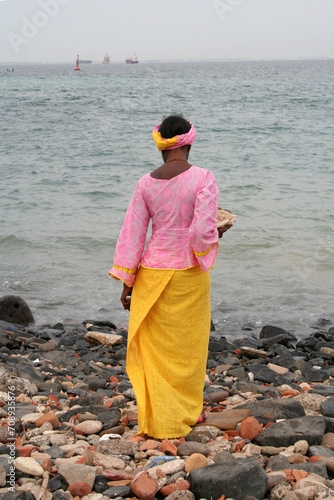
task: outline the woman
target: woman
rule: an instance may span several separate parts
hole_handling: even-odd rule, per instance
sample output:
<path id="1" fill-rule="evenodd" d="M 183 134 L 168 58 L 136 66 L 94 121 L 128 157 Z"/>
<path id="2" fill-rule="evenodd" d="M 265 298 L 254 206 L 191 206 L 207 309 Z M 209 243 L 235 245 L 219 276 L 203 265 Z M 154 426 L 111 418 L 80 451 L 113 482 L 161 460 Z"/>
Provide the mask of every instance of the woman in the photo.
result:
<path id="1" fill-rule="evenodd" d="M 217 230 L 216 219 L 218 204 L 218 190 L 214 176 L 211 172 L 188 163 L 189 152 L 196 136 L 195 128 L 181 116 L 172 115 L 165 119 L 152 133 L 156 145 L 162 153 L 163 165 L 140 179 L 128 209 L 117 244 L 111 276 L 124 282 L 121 299 L 124 309 L 130 309 L 129 295 L 131 295 L 131 307 L 129 323 L 127 361 L 127 371 L 137 398 L 139 432 L 158 439 L 186 436 L 201 417 L 210 327 L 210 277 L 208 272 L 213 266 L 218 250 L 218 239 L 230 226 Z M 152 235 L 144 252 L 147 229 L 152 218 Z"/>

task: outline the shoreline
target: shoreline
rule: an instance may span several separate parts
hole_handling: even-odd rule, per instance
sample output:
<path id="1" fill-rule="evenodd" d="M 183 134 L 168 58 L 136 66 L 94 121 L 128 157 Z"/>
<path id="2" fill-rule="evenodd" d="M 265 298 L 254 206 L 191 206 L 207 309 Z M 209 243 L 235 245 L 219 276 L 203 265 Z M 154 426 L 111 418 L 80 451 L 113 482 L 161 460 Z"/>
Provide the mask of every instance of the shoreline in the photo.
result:
<path id="1" fill-rule="evenodd" d="M 190 434 L 178 439 L 149 439 L 137 436 L 137 417 L 135 395 L 126 372 L 126 348 L 127 330 L 106 321 L 87 321 L 81 324 L 56 324 L 51 327 L 21 327 L 0 321 L 0 492 L 5 500 L 13 500 L 25 493 L 25 500 L 67 500 L 75 496 L 88 500 L 166 498 L 170 500 L 226 497 L 241 500 L 251 496 L 255 498 L 286 498 L 273 495 L 284 487 L 287 493 L 312 488 L 315 499 L 318 491 L 334 492 L 334 326 L 330 320 L 319 320 L 311 335 L 299 341 L 293 334 L 274 326 L 265 325 L 258 338 L 245 337 L 231 342 L 217 332 L 210 340 L 203 403 L 208 418 L 202 424 L 194 426 Z"/>

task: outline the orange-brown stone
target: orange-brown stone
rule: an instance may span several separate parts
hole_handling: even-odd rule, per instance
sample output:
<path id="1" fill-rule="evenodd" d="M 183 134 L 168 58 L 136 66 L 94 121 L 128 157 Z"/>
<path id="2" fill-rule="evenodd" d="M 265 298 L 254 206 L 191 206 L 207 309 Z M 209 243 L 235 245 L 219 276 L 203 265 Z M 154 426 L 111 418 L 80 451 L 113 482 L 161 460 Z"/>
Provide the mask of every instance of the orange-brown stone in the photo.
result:
<path id="1" fill-rule="evenodd" d="M 45 472 L 46 471 L 51 472 L 52 468 L 52 464 L 50 460 L 51 459 L 45 458 L 43 462 L 42 461 L 41 465 Z"/>
<path id="2" fill-rule="evenodd" d="M 46 422 L 52 423 L 53 429 L 57 429 L 60 425 L 60 423 L 56 415 L 51 411 L 47 413 L 38 418 L 35 423 L 36 427 L 40 427 Z"/>
<path id="3" fill-rule="evenodd" d="M 190 484 L 187 480 L 181 479 L 176 482 L 169 485 L 163 487 L 160 491 L 162 495 L 167 496 L 176 491 L 184 490 L 188 490 L 190 488 Z"/>
<path id="4" fill-rule="evenodd" d="M 259 423 L 255 417 L 248 417 L 242 421 L 240 428 L 240 435 L 243 439 L 247 439 L 251 441 L 262 431 L 263 425 Z"/>
<path id="5" fill-rule="evenodd" d="M 197 468 L 201 468 L 206 467 L 208 463 L 208 459 L 203 455 L 198 453 L 194 453 L 186 460 L 185 465 L 185 472 L 187 473 Z"/>
<path id="6" fill-rule="evenodd" d="M 293 469 L 292 472 L 292 474 L 296 482 L 307 477 L 310 474 L 306 471 L 301 470 Z"/>
<path id="7" fill-rule="evenodd" d="M 284 391 L 282 395 L 283 397 L 287 397 L 298 396 L 300 394 L 299 391 L 292 389 Z"/>
<path id="8" fill-rule="evenodd" d="M 132 491 L 135 495 L 135 496 L 141 500 L 152 500 L 155 496 L 159 489 L 157 481 L 151 477 L 149 473 L 145 471 L 136 478 L 132 483 L 131 487 Z"/>
<path id="9" fill-rule="evenodd" d="M 162 452 L 166 455 L 171 455 L 176 456 L 177 454 L 177 447 L 173 444 L 172 444 L 170 440 L 166 439 L 164 439 L 161 443 L 160 450 L 161 448 L 161 452 Z"/>
<path id="10" fill-rule="evenodd" d="M 36 447 L 30 446 L 17 446 L 17 449 L 20 457 L 30 457 L 32 452 L 32 451 L 36 449 Z"/>
<path id="11" fill-rule="evenodd" d="M 130 442 L 134 442 L 137 443 L 145 441 L 143 437 L 141 436 L 136 435 L 132 436 L 129 440 Z"/>
<path id="12" fill-rule="evenodd" d="M 120 470 L 112 469 L 104 469 L 102 473 L 103 475 L 112 481 L 125 480 L 133 480 L 133 477 L 132 477 L 126 473 Z"/>
<path id="13" fill-rule="evenodd" d="M 149 439 L 141 444 L 139 447 L 139 451 L 153 450 L 159 448 L 160 444 L 159 442 L 151 439 Z"/>
<path id="14" fill-rule="evenodd" d="M 283 472 L 284 472 L 286 476 L 287 482 L 292 483 L 293 483 L 302 479 L 306 478 L 309 474 L 308 472 L 302 470 L 292 469 L 284 469 Z"/>
<path id="15" fill-rule="evenodd" d="M 76 496 L 80 497 L 80 498 L 89 494 L 93 491 L 91 487 L 88 483 L 82 482 L 72 483 L 68 488 L 67 491 L 69 491 L 74 498 Z"/>

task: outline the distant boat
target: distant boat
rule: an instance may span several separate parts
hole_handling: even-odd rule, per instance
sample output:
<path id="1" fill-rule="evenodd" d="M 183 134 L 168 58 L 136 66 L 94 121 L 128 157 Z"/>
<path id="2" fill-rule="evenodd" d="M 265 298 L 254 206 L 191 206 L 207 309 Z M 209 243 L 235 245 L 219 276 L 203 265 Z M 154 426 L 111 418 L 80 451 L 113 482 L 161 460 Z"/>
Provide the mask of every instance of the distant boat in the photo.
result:
<path id="1" fill-rule="evenodd" d="M 77 55 L 76 64 L 75 71 L 80 71 L 79 62 L 79 55 Z"/>
<path id="2" fill-rule="evenodd" d="M 135 54 L 130 58 L 126 59 L 126 64 L 135 64 L 139 63 L 139 62 L 138 58 L 136 54 Z"/>
<path id="3" fill-rule="evenodd" d="M 92 62 L 92 60 L 85 60 L 79 59 L 79 64 L 91 64 Z"/>
<path id="4" fill-rule="evenodd" d="M 104 57 L 103 62 L 102 60 L 102 64 L 110 64 L 110 58 L 108 54 L 107 53 Z"/>

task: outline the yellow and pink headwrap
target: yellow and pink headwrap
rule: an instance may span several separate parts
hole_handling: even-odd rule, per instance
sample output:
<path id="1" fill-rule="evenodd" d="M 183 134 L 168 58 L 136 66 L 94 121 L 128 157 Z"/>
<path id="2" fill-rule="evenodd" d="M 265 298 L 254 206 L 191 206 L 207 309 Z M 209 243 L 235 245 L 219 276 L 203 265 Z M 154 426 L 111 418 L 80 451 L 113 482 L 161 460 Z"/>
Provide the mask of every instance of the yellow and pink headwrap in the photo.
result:
<path id="1" fill-rule="evenodd" d="M 160 151 L 166 150 L 170 150 L 182 147 L 186 145 L 192 145 L 196 137 L 196 131 L 192 124 L 189 122 L 190 126 L 191 126 L 190 130 L 186 133 L 181 135 L 174 136 L 173 138 L 166 139 L 162 138 L 161 134 L 159 131 L 161 124 L 154 128 L 152 135 L 155 142 L 157 146 Z"/>

